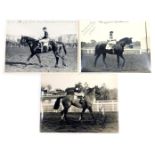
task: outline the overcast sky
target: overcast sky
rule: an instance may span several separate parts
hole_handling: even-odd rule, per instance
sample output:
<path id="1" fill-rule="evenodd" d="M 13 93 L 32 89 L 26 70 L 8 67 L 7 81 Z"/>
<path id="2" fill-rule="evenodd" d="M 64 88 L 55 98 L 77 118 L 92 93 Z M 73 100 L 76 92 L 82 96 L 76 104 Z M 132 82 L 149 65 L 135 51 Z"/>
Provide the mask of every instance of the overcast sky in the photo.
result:
<path id="1" fill-rule="evenodd" d="M 78 29 L 78 25 L 76 21 L 42 21 L 8 21 L 7 24 L 7 30 L 6 30 L 8 35 L 12 35 L 17 36 L 25 35 L 32 36 L 38 38 L 44 35 L 42 29 L 43 27 L 47 27 L 47 29 L 51 38 L 54 37 L 65 34 L 77 34 Z"/>
<path id="2" fill-rule="evenodd" d="M 80 23 L 81 41 L 85 41 L 88 42 L 93 39 L 94 39 L 97 41 L 105 41 L 109 39 L 109 31 L 114 31 L 114 38 L 118 40 L 124 37 L 132 37 L 134 42 L 135 39 L 135 41 L 139 40 L 138 41 L 144 38 L 146 34 L 145 33 L 145 23 L 144 21 L 134 22 L 97 22 L 83 21 L 81 22 Z"/>
<path id="3" fill-rule="evenodd" d="M 52 89 L 59 88 L 64 89 L 68 87 L 73 87 L 76 83 L 81 82 L 83 85 L 86 81 L 90 87 L 92 87 L 96 85 L 101 86 L 105 83 L 108 89 L 109 88 L 117 88 L 117 79 L 115 74 L 95 74 L 91 73 L 85 74 L 67 73 L 62 73 L 60 74 L 43 74 L 42 77 L 42 85 L 45 86 L 49 84 L 52 86 Z"/>

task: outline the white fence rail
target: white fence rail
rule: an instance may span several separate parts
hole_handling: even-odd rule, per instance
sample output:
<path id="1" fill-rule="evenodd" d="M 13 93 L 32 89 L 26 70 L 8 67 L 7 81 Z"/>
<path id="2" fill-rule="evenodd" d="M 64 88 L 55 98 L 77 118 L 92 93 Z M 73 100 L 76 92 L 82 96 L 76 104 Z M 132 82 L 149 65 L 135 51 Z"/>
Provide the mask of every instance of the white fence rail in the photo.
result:
<path id="1" fill-rule="evenodd" d="M 135 48 L 131 49 L 129 48 L 125 48 L 124 50 L 126 54 L 133 53 L 138 53 L 140 54 L 146 52 L 148 51 L 144 49 Z M 94 54 L 95 52 L 95 48 L 82 48 L 81 51 L 87 54 Z"/>
<path id="2" fill-rule="evenodd" d="M 56 98 L 65 96 L 65 93 L 61 94 L 44 94 L 43 96 L 43 93 L 41 99 L 43 100 L 47 100 L 56 99 Z"/>
<path id="3" fill-rule="evenodd" d="M 94 112 L 102 112 L 102 113 L 110 111 L 110 112 L 113 111 L 118 111 L 117 105 L 117 101 L 115 100 L 98 100 L 94 103 L 92 107 Z M 60 112 L 63 108 L 62 104 L 60 104 L 60 108 L 58 110 L 54 110 L 53 108 L 55 101 L 56 100 L 51 100 L 51 102 L 46 100 L 46 101 L 41 103 L 41 108 L 43 111 L 44 112 Z M 71 106 L 69 110 L 69 112 L 81 112 L 82 109 L 77 108 L 73 106 Z M 88 112 L 87 110 L 86 112 Z"/>

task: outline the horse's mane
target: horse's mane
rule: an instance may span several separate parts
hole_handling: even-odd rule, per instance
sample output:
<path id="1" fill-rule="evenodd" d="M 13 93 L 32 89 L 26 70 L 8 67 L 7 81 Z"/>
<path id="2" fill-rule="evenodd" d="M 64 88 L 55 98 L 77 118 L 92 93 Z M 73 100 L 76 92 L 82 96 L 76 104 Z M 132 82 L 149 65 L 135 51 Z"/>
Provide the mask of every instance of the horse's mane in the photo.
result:
<path id="1" fill-rule="evenodd" d="M 26 39 L 33 41 L 35 41 L 38 40 L 32 37 L 27 36 L 23 36 L 21 37 L 28 38 Z"/>
<path id="2" fill-rule="evenodd" d="M 75 89 L 74 87 L 69 87 L 71 88 L 66 88 L 65 91 L 68 95 L 74 95 Z"/>
<path id="3" fill-rule="evenodd" d="M 86 92 L 86 94 L 91 94 L 92 93 L 94 88 L 88 88 Z"/>
<path id="4" fill-rule="evenodd" d="M 117 42 L 120 42 L 130 39 L 127 37 L 125 37 L 121 39 Z"/>

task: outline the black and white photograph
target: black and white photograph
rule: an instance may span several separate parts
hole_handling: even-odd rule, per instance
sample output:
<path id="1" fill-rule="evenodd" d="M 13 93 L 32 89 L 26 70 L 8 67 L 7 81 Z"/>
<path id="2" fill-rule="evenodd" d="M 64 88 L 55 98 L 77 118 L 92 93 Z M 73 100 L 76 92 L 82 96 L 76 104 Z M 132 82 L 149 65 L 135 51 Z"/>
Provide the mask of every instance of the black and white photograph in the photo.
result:
<path id="1" fill-rule="evenodd" d="M 100 75 L 79 74 L 75 74 L 65 75 L 64 73 L 62 82 L 62 76 L 55 75 L 49 74 L 42 74 L 41 92 L 40 125 L 40 132 L 82 132 L 87 133 L 85 132 L 99 133 L 97 132 L 104 133 L 118 133 L 119 126 L 118 123 L 118 96 L 117 79 L 116 75 L 108 74 L 110 75 Z"/>
<path id="2" fill-rule="evenodd" d="M 7 21 L 6 33 L 6 50 L 5 71 L 8 72 L 77 72 L 77 61 L 78 53 L 77 55 L 78 47 L 78 21 Z"/>
<path id="3" fill-rule="evenodd" d="M 28 0 L 24 1 L 18 0 L 2 0 L 0 6 L 0 94 L 0 154 L 3 155 L 109 155 L 155 155 L 155 83 L 155 17 L 154 13 L 155 8 L 154 1 L 144 0 L 140 1 L 132 0 L 128 1 L 120 0 L 94 0 L 90 1 L 56 0 L 46 0 L 42 1 L 34 0 Z"/>
<path id="4" fill-rule="evenodd" d="M 148 22 L 144 21 L 80 21 L 80 28 L 81 50 L 81 71 L 84 72 L 130 72 L 151 73 L 151 64 L 150 60 L 151 55 L 150 42 L 150 26 Z"/>

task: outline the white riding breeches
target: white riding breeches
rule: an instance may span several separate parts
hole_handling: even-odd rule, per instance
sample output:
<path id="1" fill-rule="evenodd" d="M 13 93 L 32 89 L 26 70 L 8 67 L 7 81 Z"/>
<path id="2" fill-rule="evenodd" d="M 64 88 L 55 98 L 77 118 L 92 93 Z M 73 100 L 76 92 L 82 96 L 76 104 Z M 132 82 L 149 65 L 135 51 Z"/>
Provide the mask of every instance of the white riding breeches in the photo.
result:
<path id="1" fill-rule="evenodd" d="M 116 43 L 116 41 L 109 41 L 106 46 L 106 49 L 111 50 L 109 49 L 113 49 L 113 47 Z"/>
<path id="2" fill-rule="evenodd" d="M 43 46 L 48 46 L 49 42 L 49 38 L 45 39 L 38 40 L 40 41 L 38 42 L 43 43 Z"/>

